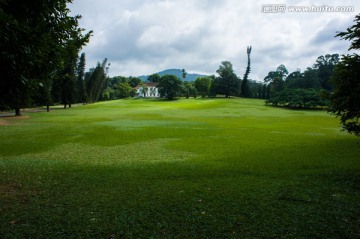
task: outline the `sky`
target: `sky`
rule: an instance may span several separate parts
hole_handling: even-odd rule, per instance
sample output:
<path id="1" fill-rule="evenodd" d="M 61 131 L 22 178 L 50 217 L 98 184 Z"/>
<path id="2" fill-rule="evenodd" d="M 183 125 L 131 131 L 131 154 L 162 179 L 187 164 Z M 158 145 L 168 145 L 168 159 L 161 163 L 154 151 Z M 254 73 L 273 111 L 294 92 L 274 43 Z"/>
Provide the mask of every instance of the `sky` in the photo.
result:
<path id="1" fill-rule="evenodd" d="M 319 56 L 327 54 L 347 54 L 350 42 L 334 37 L 337 32 L 344 31 L 354 24 L 355 17 L 360 11 L 360 1 L 356 0 L 310 0 L 176 0 L 75 0 L 68 6 L 71 11 L 71 15 L 81 15 L 80 26 L 88 31 L 95 31 L 89 42 L 81 51 L 86 53 L 87 68 L 94 67 L 106 57 L 110 63 L 109 76 L 132 76 L 149 75 L 167 69 L 185 69 L 188 73 L 215 74 L 222 61 L 230 61 L 236 74 L 242 78 L 247 66 L 247 47 L 252 45 L 251 60 L 251 71 L 249 78 L 258 81 L 262 81 L 269 71 L 274 71 L 281 64 L 285 65 L 290 73 L 299 69 L 303 72 L 307 67 L 311 67 Z M 350 12 L 336 7 L 350 6 Z M 298 12 L 291 11 L 298 6 Z"/>

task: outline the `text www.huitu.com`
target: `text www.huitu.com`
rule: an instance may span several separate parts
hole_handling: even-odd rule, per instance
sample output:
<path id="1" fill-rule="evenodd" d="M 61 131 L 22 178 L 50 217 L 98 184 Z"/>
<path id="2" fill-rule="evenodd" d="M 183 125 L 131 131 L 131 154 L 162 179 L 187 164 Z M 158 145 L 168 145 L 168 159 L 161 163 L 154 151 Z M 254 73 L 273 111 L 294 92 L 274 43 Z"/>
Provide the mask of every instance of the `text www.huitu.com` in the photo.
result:
<path id="1" fill-rule="evenodd" d="M 314 5 L 300 6 L 288 6 L 285 4 L 266 4 L 262 5 L 261 10 L 264 13 L 283 13 L 287 12 L 294 13 L 312 12 L 319 13 L 324 13 L 331 12 L 329 13 L 340 12 L 355 12 L 355 7 L 353 6 L 336 6 L 324 5 L 318 6 Z"/>

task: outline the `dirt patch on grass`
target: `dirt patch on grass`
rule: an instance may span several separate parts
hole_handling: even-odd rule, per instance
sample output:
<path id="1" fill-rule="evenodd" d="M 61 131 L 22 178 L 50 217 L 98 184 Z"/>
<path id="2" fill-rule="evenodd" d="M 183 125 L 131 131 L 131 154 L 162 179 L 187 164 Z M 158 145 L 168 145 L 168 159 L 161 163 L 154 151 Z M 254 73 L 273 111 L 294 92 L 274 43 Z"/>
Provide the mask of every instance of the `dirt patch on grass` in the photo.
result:
<path id="1" fill-rule="evenodd" d="M 0 120 L 0 126 L 3 126 L 10 125 L 10 123 L 6 121 Z"/>
<path id="2" fill-rule="evenodd" d="M 30 118 L 30 116 L 5 116 L 0 118 L 0 126 L 4 126 L 11 125 L 20 121 Z"/>
<path id="3" fill-rule="evenodd" d="M 31 117 L 29 116 L 14 116 L 12 117 L 11 118 L 11 119 L 18 120 L 27 119 Z"/>

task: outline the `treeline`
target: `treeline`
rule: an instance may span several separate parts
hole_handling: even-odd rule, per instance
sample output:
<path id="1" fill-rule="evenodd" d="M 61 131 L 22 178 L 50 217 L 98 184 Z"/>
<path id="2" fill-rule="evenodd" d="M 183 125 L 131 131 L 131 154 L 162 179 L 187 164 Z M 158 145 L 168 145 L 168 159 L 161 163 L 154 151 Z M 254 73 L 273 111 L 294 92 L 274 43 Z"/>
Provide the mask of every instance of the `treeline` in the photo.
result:
<path id="1" fill-rule="evenodd" d="M 161 76 L 158 74 L 153 74 L 148 77 L 147 82 L 159 83 L 159 89 L 164 87 L 166 81 L 176 81 L 175 92 L 176 97 L 187 97 L 185 98 L 194 97 L 194 98 L 201 97 L 210 97 L 223 96 L 227 97 L 234 96 L 242 96 L 241 92 L 242 80 L 235 74 L 231 62 L 225 61 L 220 65 L 218 72 L 220 74 L 217 78 L 215 75 L 198 77 L 196 80 L 191 82 L 183 80 L 186 78 L 186 72 L 184 69 L 182 80 L 180 79 L 174 75 L 167 75 Z M 109 78 L 108 83 L 99 100 L 112 100 L 126 98 L 135 96 L 136 92 L 134 88 L 137 86 L 146 87 L 141 79 L 137 77 L 116 76 L 116 77 Z M 247 84 L 247 93 L 249 97 L 258 98 L 266 97 L 266 95 L 263 96 L 263 86 L 264 85 L 248 79 Z M 164 88 L 171 88 L 169 85 Z"/>
<path id="2" fill-rule="evenodd" d="M 288 70 L 284 65 L 280 65 L 276 70 L 268 73 L 263 82 L 259 82 L 249 79 L 249 75 L 251 71 L 251 65 L 250 56 L 252 49 L 251 46 L 247 48 L 248 63 L 243 78 L 236 75 L 231 62 L 227 61 L 222 62 L 216 72 L 217 76 L 213 75 L 209 76 L 198 77 L 194 82 L 188 82 L 182 81 L 176 76 L 169 78 L 168 75 L 162 76 L 155 74 L 149 76 L 147 81 L 152 82 L 159 83 L 159 88 L 161 96 L 167 98 L 180 97 L 216 97 L 218 96 L 229 97 L 233 96 L 238 97 L 264 99 L 266 100 L 266 104 L 271 105 L 301 108 L 306 108 L 323 107 L 328 105 L 328 101 L 323 97 L 324 91 L 329 92 L 333 89 L 330 80 L 333 74 L 335 66 L 339 63 L 339 54 L 319 56 L 313 66 L 308 68 L 303 72 L 298 70 L 289 74 Z M 109 79 L 108 84 L 99 100 L 112 100 L 136 96 L 134 87 L 140 85 L 144 90 L 146 87 L 140 78 L 118 76 Z M 172 86 L 174 88 L 171 97 L 167 97 L 165 93 L 161 95 L 161 92 L 169 91 Z M 165 79 L 176 82 L 176 84 L 167 84 Z M 186 78 L 186 72 L 183 68 L 183 72 L 182 79 Z"/>
<path id="3" fill-rule="evenodd" d="M 331 81 L 336 65 L 339 63 L 340 59 L 338 54 L 328 54 L 324 56 L 319 56 L 313 66 L 308 68 L 303 72 L 298 70 L 289 74 L 289 73 L 285 66 L 281 65 L 274 71 L 269 72 L 267 76 L 264 78 L 264 82 L 267 83 L 268 91 L 268 99 L 266 100 L 266 104 L 270 105 L 294 108 L 312 108 L 328 106 L 329 102 L 325 96 L 329 94 L 333 89 Z"/>
<path id="4" fill-rule="evenodd" d="M 100 100 L 110 100 L 121 99 L 135 96 L 135 88 L 137 85 L 141 85 L 143 83 L 140 78 L 129 76 L 131 77 L 117 76 L 115 77 L 109 78 L 105 85 L 104 89 L 100 98 Z"/>
<path id="5" fill-rule="evenodd" d="M 94 89 L 100 85 L 97 80 L 106 70 L 100 65 L 87 75 L 92 79 L 97 79 L 88 81 L 90 87 L 85 88 L 85 73 L 79 73 L 84 67 L 79 65 L 78 56 L 81 48 L 87 44 L 93 31 L 83 34 L 85 30 L 79 27 L 79 20 L 81 16 L 69 16 L 70 11 L 66 5 L 72 1 L 64 0 L 53 1 L 49 0 L 34 0 L 32 1 L 0 1 L 0 10 L 1 14 L 0 23 L 0 65 L 2 74 L 0 80 L 0 110 L 15 110 L 15 115 L 20 115 L 20 109 L 37 105 L 46 105 L 48 109 L 50 105 L 57 103 L 68 105 L 77 102 L 87 102 L 85 91 L 91 101 L 96 101 L 98 92 Z"/>
<path id="6" fill-rule="evenodd" d="M 184 68 L 182 71 L 182 81 L 176 76 L 169 77 L 169 75 L 161 76 L 157 74 L 150 75 L 147 80 L 149 82 L 159 83 L 159 92 L 161 96 L 165 98 L 184 97 L 188 98 L 193 97 L 195 98 L 199 96 L 204 97 L 218 97 L 216 96 L 229 97 L 233 96 L 240 97 L 266 99 L 270 98 L 270 88 L 269 84 L 260 83 L 250 79 L 249 77 L 251 70 L 251 59 L 250 59 L 252 48 L 250 45 L 247 49 L 247 66 L 243 78 L 240 77 L 235 74 L 232 63 L 228 61 L 223 61 L 216 72 L 218 76 L 213 75 L 209 76 L 198 77 L 195 81 L 189 82 L 185 82 L 185 80 L 187 73 Z M 134 87 L 143 84 L 139 78 L 135 77 L 128 77 L 118 76 L 109 79 L 109 83 L 105 90 L 100 100 L 110 100 L 122 98 L 131 97 L 135 95 Z M 167 81 L 173 81 L 169 85 Z M 172 92 L 170 95 L 165 92 Z"/>
<path id="7" fill-rule="evenodd" d="M 182 96 L 187 98 L 192 97 L 211 97 L 222 96 L 226 97 L 237 96 L 252 98 L 267 99 L 269 96 L 269 89 L 266 84 L 259 83 L 248 78 L 251 71 L 251 65 L 250 56 L 252 49 L 251 45 L 247 49 L 248 62 L 246 70 L 242 79 L 236 75 L 231 62 L 227 61 L 222 62 L 217 71 L 218 76 L 213 75 L 209 76 L 198 77 L 194 82 L 185 82 L 184 79 L 186 78 L 187 72 L 183 68 L 182 73 L 183 82 L 182 80 L 172 74 L 170 78 L 169 75 L 161 76 L 157 74 L 150 75 L 147 80 L 149 82 L 159 83 L 159 91 L 161 96 L 167 98 L 181 97 Z M 109 83 L 101 99 L 106 100 L 110 100 L 122 98 L 131 97 L 135 95 L 134 87 L 143 84 L 139 78 L 135 77 L 128 77 L 118 76 L 109 79 Z M 166 92 L 170 92 L 172 90 L 171 97 L 168 97 Z M 173 81 L 172 84 L 168 84 L 167 81 Z"/>

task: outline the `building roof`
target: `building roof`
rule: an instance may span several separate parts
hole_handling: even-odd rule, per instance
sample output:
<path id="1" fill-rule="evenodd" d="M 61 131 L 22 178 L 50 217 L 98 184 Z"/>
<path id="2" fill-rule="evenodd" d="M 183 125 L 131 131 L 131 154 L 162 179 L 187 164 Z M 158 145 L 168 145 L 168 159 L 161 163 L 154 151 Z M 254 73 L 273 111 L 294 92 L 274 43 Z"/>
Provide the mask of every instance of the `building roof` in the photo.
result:
<path id="1" fill-rule="evenodd" d="M 148 83 L 141 84 L 136 86 L 135 89 L 138 89 L 144 85 L 148 87 L 157 87 L 158 85 L 158 83 L 152 82 L 146 82 Z"/>
<path id="2" fill-rule="evenodd" d="M 152 82 L 148 82 L 143 85 L 145 85 L 149 87 L 157 87 L 158 85 L 158 83 Z"/>

